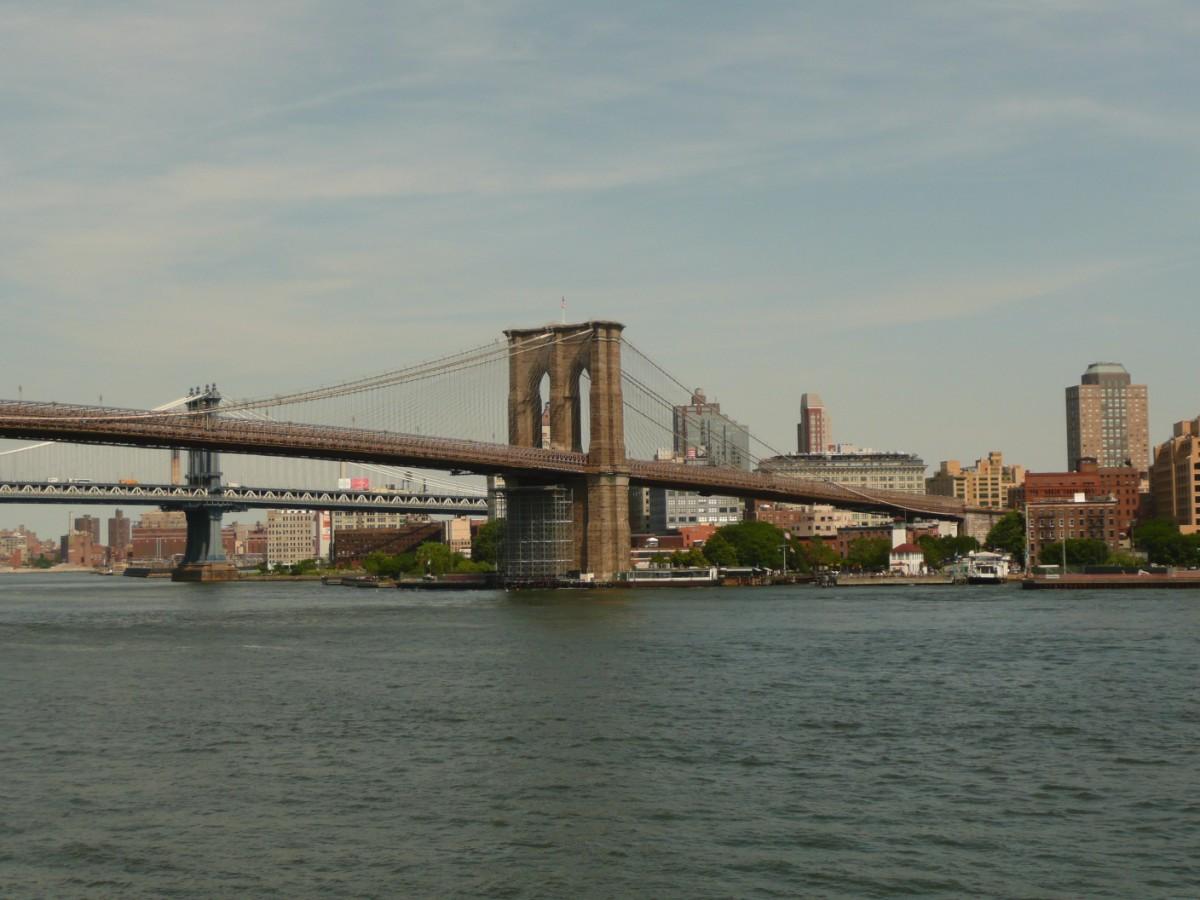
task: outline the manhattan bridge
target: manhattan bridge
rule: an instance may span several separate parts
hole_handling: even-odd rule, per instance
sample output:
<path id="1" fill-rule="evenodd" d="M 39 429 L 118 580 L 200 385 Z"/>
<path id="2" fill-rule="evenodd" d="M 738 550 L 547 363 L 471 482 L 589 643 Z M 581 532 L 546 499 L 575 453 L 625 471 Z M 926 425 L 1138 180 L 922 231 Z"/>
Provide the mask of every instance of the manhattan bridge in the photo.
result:
<path id="1" fill-rule="evenodd" d="M 330 385 L 255 398 L 227 398 L 209 384 L 151 410 L 0 399 L 0 438 L 35 441 L 0 451 L 0 502 L 152 505 L 186 512 L 188 528 L 187 566 L 199 573 L 224 562 L 219 528 L 224 512 L 254 508 L 361 509 L 450 514 L 488 511 L 498 491 L 507 511 L 504 557 L 511 571 L 546 579 L 583 571 L 606 583 L 630 567 L 629 487 L 642 486 L 780 502 L 827 504 L 858 511 L 954 520 L 991 516 L 954 498 L 875 490 L 710 465 L 689 465 L 657 459 L 659 449 L 679 446 L 677 407 L 687 406 L 692 390 L 630 342 L 619 322 L 593 321 L 508 330 L 495 341 L 413 365 Z M 342 474 L 368 475 L 395 485 L 390 493 L 328 489 Z M 781 454 L 751 434 L 750 463 Z M 543 429 L 544 410 L 549 414 L 548 440 Z"/>

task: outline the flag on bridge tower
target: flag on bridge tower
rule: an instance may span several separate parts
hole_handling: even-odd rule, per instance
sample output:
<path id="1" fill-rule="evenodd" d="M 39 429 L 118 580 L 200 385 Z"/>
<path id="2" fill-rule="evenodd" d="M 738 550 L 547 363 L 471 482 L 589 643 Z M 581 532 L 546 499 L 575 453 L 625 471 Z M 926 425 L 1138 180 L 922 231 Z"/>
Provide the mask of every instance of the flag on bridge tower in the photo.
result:
<path id="1" fill-rule="evenodd" d="M 564 325 L 566 322 L 566 306 L 565 295 L 561 299 L 560 307 L 561 311 L 561 320 Z"/>

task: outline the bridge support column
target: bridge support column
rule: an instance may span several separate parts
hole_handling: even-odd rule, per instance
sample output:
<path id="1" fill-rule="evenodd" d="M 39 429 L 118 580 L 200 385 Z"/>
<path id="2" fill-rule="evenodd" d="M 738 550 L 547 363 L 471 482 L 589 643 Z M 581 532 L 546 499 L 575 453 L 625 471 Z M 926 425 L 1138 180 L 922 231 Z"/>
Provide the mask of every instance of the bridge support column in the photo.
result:
<path id="1" fill-rule="evenodd" d="M 238 576 L 235 568 L 227 559 L 224 552 L 221 533 L 223 511 L 221 507 L 185 508 L 187 534 L 184 562 L 172 572 L 172 580 L 186 582 L 212 582 L 236 580 Z M 191 486 L 203 487 L 211 491 L 221 489 L 220 453 L 213 450 L 188 450 L 187 483 Z M 190 412 L 215 411 L 222 398 L 214 385 L 207 385 L 202 393 L 198 388 L 193 391 L 187 405 Z"/>
<path id="2" fill-rule="evenodd" d="M 509 345 L 509 443 L 519 447 L 541 447 L 541 407 L 540 386 L 544 376 L 549 380 L 550 449 L 582 452 L 582 411 L 580 379 L 585 371 L 589 378 L 589 441 L 587 449 L 588 475 L 570 481 L 574 569 L 594 576 L 597 581 L 610 582 L 630 567 L 630 532 L 628 512 L 628 471 L 624 441 L 621 366 L 622 325 L 609 320 L 505 331 Z M 523 530 L 510 525 L 508 533 L 514 541 Z"/>
<path id="3" fill-rule="evenodd" d="M 187 538 L 184 562 L 172 572 L 172 581 L 203 582 L 236 580 L 238 576 L 235 568 L 225 557 L 221 533 L 223 512 L 221 508 L 204 507 L 184 510 L 187 526 Z"/>

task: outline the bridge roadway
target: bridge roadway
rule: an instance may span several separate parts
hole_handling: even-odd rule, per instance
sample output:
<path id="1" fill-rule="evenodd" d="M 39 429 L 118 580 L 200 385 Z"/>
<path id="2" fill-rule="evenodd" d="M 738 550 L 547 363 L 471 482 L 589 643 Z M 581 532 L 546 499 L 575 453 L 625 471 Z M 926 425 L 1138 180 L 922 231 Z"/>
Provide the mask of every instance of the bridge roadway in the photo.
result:
<path id="1" fill-rule="evenodd" d="M 396 493 L 227 486 L 218 491 L 183 485 L 41 482 L 0 482 L 0 503 L 95 505 L 147 505 L 173 507 L 215 506 L 232 510 L 255 509 L 305 509 L 356 512 L 362 511 L 446 515 L 487 514 L 487 498 L 480 496 L 400 492 Z"/>
<path id="2" fill-rule="evenodd" d="M 582 453 L 358 429 L 102 407 L 0 401 L 0 437 L 139 447 L 210 449 L 243 454 L 366 462 L 394 466 L 465 470 L 481 474 L 503 474 L 544 481 L 610 473 L 589 463 L 588 456 Z M 827 504 L 859 511 L 908 514 L 960 521 L 973 511 L 956 498 L 878 490 L 864 491 L 830 483 L 713 467 L 630 460 L 626 467 L 631 484 L 785 502 Z"/>

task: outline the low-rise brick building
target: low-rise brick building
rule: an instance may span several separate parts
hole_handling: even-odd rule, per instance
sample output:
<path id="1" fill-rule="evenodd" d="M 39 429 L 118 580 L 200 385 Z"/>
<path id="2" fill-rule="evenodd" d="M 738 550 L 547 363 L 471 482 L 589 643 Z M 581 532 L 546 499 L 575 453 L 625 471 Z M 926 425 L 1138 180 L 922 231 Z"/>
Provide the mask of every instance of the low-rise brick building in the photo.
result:
<path id="1" fill-rule="evenodd" d="M 1069 539 L 1090 539 L 1103 540 L 1113 552 L 1119 550 L 1121 545 L 1120 527 L 1121 515 L 1118 501 L 1110 496 L 1088 496 L 1081 493 L 1070 499 L 1044 499 L 1027 503 L 1028 560 L 1038 562 L 1045 545 Z"/>

